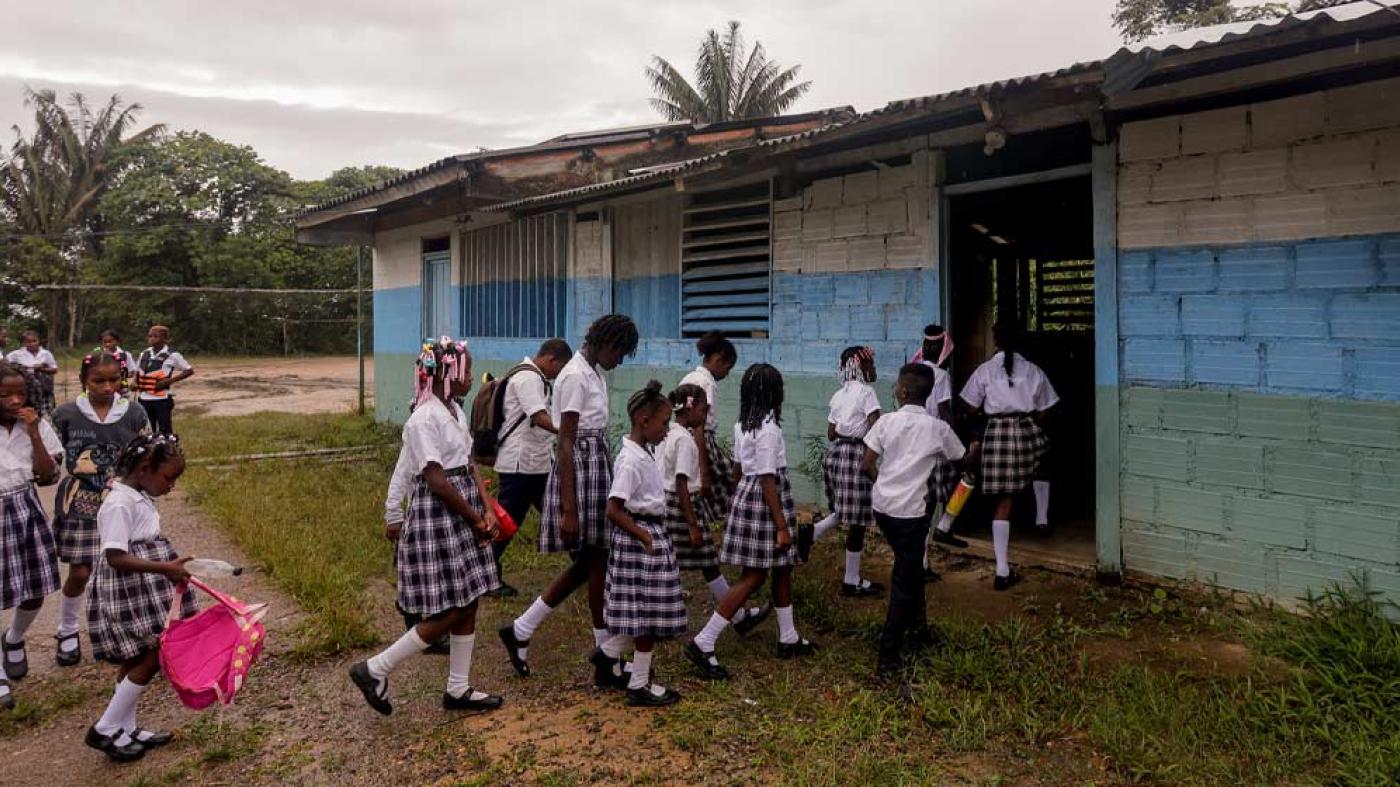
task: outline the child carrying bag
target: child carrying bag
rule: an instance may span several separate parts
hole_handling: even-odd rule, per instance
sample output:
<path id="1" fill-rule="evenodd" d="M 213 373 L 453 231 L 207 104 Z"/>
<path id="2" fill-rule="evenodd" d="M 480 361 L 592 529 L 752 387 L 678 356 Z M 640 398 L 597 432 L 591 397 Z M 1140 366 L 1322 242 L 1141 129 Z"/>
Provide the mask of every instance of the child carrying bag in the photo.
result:
<path id="1" fill-rule="evenodd" d="M 161 637 L 160 664 L 183 705 L 199 711 L 218 701 L 227 706 L 242 687 L 246 674 L 263 649 L 266 633 L 262 620 L 268 611 L 268 603 L 246 604 L 211 587 L 191 576 L 188 583 L 218 601 L 187 620 L 179 618 L 184 582 L 175 588 L 170 615 Z"/>

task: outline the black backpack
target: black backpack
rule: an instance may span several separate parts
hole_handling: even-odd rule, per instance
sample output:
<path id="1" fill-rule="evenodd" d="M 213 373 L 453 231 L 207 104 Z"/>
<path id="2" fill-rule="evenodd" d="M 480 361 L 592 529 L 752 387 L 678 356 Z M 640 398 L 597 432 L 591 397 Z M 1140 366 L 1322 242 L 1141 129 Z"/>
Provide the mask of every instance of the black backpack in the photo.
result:
<path id="1" fill-rule="evenodd" d="M 522 363 L 511 368 L 502 378 L 493 378 L 488 374 L 484 383 L 473 400 L 469 423 L 473 441 L 472 456 L 479 465 L 494 466 L 500 448 L 508 437 L 524 424 L 530 416 L 525 413 L 502 431 L 504 424 L 504 401 L 507 384 L 514 375 L 524 372 L 533 373 L 544 379 L 542 372 L 532 364 Z M 546 389 L 549 383 L 545 379 Z"/>

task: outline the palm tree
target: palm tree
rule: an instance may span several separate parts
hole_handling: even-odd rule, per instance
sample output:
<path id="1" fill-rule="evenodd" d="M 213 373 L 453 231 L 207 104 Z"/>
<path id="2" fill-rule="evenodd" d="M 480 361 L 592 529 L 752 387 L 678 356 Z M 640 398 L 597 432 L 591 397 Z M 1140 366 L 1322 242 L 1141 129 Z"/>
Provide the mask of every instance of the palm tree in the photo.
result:
<path id="1" fill-rule="evenodd" d="M 666 119 L 673 121 L 689 120 L 708 123 L 737 119 L 780 115 L 807 92 L 811 85 L 809 81 L 797 82 L 800 65 L 784 70 L 777 62 L 769 60 L 761 43 L 757 41 L 747 53 L 739 22 L 731 21 L 723 35 L 713 29 L 708 31 L 701 43 L 696 61 L 694 86 L 666 59 L 655 55 L 645 72 L 655 95 L 649 102 Z"/>

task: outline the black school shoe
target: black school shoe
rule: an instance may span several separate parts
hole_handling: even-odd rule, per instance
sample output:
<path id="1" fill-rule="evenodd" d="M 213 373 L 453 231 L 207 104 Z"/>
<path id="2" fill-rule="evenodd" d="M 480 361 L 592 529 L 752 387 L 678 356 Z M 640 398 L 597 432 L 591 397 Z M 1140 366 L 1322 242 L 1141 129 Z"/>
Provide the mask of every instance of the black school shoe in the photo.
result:
<path id="1" fill-rule="evenodd" d="M 663 693 L 659 695 L 652 692 L 650 687 L 638 689 L 627 689 L 626 705 L 636 707 L 662 707 L 674 704 L 680 700 L 680 694 L 670 689 L 664 689 Z"/>
<path id="2" fill-rule="evenodd" d="M 945 532 L 934 528 L 931 533 L 930 538 L 933 542 L 960 549 L 967 548 L 970 544 L 965 540 L 954 536 L 951 531 Z"/>
<path id="3" fill-rule="evenodd" d="M 507 623 L 498 629 L 498 634 L 505 647 L 510 663 L 519 677 L 529 677 L 531 672 L 528 662 L 519 656 L 518 649 L 528 647 L 528 641 L 519 641 L 514 632 L 513 623 Z"/>
<path id="4" fill-rule="evenodd" d="M 610 657 L 599 648 L 595 648 L 588 658 L 594 667 L 594 674 L 593 685 L 598 688 L 613 689 L 626 689 L 629 682 L 629 677 L 625 670 L 621 669 L 622 660 Z"/>
<path id="5" fill-rule="evenodd" d="M 172 733 L 168 732 L 147 730 L 139 727 L 129 732 L 130 736 L 140 745 L 149 750 L 150 749 L 158 748 L 166 745 L 173 741 L 174 737 Z"/>
<path id="6" fill-rule="evenodd" d="M 1021 576 L 1013 570 L 1008 576 L 996 576 L 994 579 L 994 591 L 1005 591 L 1021 581 Z"/>
<path id="7" fill-rule="evenodd" d="M 361 661 L 352 666 L 349 671 L 350 678 L 356 687 L 360 689 L 365 700 L 370 707 L 382 715 L 391 715 L 393 708 L 386 695 L 379 695 L 379 682 L 369 673 L 367 662 Z M 387 680 L 385 686 L 387 695 Z"/>
<path id="8" fill-rule="evenodd" d="M 734 631 L 743 638 L 770 616 L 773 608 L 771 603 L 766 603 L 760 607 L 752 608 L 745 608 L 745 618 L 733 624 Z"/>
<path id="9" fill-rule="evenodd" d="M 514 598 L 519 595 L 519 591 L 514 587 L 502 581 L 499 587 L 487 592 L 486 595 L 493 598 Z"/>
<path id="10" fill-rule="evenodd" d="M 81 647 L 78 633 L 76 631 L 69 635 L 57 635 L 55 638 L 57 642 L 55 656 L 55 662 L 60 667 L 68 667 L 77 665 L 81 660 Z M 75 646 L 70 650 L 65 650 L 63 645 L 71 639 Z"/>
<path id="11" fill-rule="evenodd" d="M 730 676 L 728 670 L 718 663 L 711 663 L 714 653 L 705 653 L 692 641 L 685 646 L 684 655 L 695 667 L 700 677 L 706 680 L 727 680 Z"/>
<path id="12" fill-rule="evenodd" d="M 812 642 L 804 638 L 794 643 L 786 643 L 778 642 L 776 650 L 776 654 L 779 659 L 787 660 L 799 657 L 810 655 L 815 652 L 817 645 Z"/>
<path id="13" fill-rule="evenodd" d="M 0 710 L 10 710 L 14 708 L 15 702 L 13 691 L 8 680 L 4 678 L 0 678 L 0 687 L 11 689 L 0 695 Z"/>
<path id="14" fill-rule="evenodd" d="M 863 598 L 880 597 L 884 591 L 884 586 L 880 583 L 862 579 L 860 584 L 851 584 L 843 582 L 841 593 L 845 597 Z"/>
<path id="15" fill-rule="evenodd" d="M 3 658 L 3 670 L 7 678 L 11 680 L 18 680 L 24 678 L 28 673 L 27 653 L 25 649 L 25 643 L 10 644 L 7 639 L 8 633 L 8 628 L 5 633 L 0 635 L 0 658 Z M 17 663 L 10 660 L 9 653 L 19 650 L 21 658 Z"/>
<path id="16" fill-rule="evenodd" d="M 815 528 L 814 523 L 799 523 L 796 528 L 796 542 L 797 556 L 799 561 L 804 564 L 808 562 L 814 542 L 815 534 Z"/>
<path id="17" fill-rule="evenodd" d="M 117 745 L 116 740 L 120 735 L 114 736 L 106 735 L 98 732 L 93 725 L 87 732 L 84 741 L 87 746 L 102 752 L 110 759 L 116 762 L 131 762 L 141 759 L 147 751 L 146 747 L 132 740 L 127 745 Z"/>
<path id="18" fill-rule="evenodd" d="M 442 702 L 443 709 L 450 711 L 489 711 L 499 709 L 503 704 L 503 698 L 497 695 L 489 694 L 482 698 L 472 699 L 471 696 L 474 690 L 470 687 L 459 697 L 455 697 L 448 693 L 444 692 Z"/>

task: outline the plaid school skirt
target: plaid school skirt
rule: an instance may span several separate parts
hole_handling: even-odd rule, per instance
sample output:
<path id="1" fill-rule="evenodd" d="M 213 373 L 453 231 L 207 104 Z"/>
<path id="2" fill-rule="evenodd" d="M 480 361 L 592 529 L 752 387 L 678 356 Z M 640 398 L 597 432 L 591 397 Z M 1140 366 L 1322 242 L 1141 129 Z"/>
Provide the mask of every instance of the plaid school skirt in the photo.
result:
<path id="1" fill-rule="evenodd" d="M 652 535 L 653 552 L 649 555 L 640 542 L 618 527 L 612 527 L 605 586 L 604 625 L 610 634 L 636 637 L 643 636 L 666 638 L 681 636 L 687 629 L 687 615 L 674 548 L 661 518 L 647 518 L 632 514 L 634 521 Z"/>
<path id="2" fill-rule="evenodd" d="M 781 503 L 794 540 L 794 546 L 780 553 L 776 547 L 776 527 L 763 496 L 759 475 L 745 475 L 739 482 L 727 522 L 720 557 L 721 563 L 748 568 L 769 568 L 794 565 L 795 543 L 795 508 L 787 468 L 780 468 L 777 473 Z"/>
<path id="3" fill-rule="evenodd" d="M 164 631 L 171 609 L 174 586 L 165 576 L 152 573 L 118 571 L 110 566 L 104 557 L 96 563 L 89 590 L 88 627 L 94 658 L 119 664 L 139 656 L 158 645 L 160 634 Z M 164 536 L 149 540 L 130 542 L 127 553 L 133 557 L 158 562 L 174 561 L 178 556 Z M 182 596 L 180 617 L 189 618 L 199 610 L 192 588 L 187 587 Z"/>
<path id="4" fill-rule="evenodd" d="M 59 588 L 59 579 L 55 556 L 55 541 L 33 483 L 0 492 L 0 609 L 9 609 L 29 600 L 40 599 Z"/>
<path id="5" fill-rule="evenodd" d="M 935 464 L 930 476 L 929 491 L 929 504 L 947 504 L 960 479 L 960 475 L 955 464 L 940 455 L 935 460 Z"/>
<path id="6" fill-rule="evenodd" d="M 552 465 L 546 484 L 544 509 L 541 518 L 539 538 L 539 551 L 546 553 L 572 551 L 586 545 L 607 549 L 610 543 L 610 527 L 606 519 L 607 500 L 612 481 L 612 469 L 606 441 L 606 430 L 580 430 L 576 437 L 574 455 L 576 498 L 578 512 L 579 534 L 577 544 L 570 546 L 565 544 L 562 533 L 563 513 L 557 461 Z"/>
<path id="7" fill-rule="evenodd" d="M 425 481 L 420 476 L 416 481 L 396 547 L 397 601 L 402 611 L 427 617 L 454 609 L 466 607 L 484 594 L 500 586 L 499 576 L 490 545 L 478 546 L 476 532 L 467 521 L 449 510 L 443 502 L 429 490 Z M 484 510 L 478 490 L 467 467 L 448 469 L 447 475 L 455 490 L 477 511 Z"/>
<path id="8" fill-rule="evenodd" d="M 866 448 L 863 441 L 846 438 L 839 438 L 828 447 L 823 464 L 827 498 L 831 510 L 836 513 L 839 521 L 848 526 L 874 526 L 875 522 L 871 499 L 873 483 L 862 470 Z"/>
<path id="9" fill-rule="evenodd" d="M 689 526 L 680 507 L 679 499 L 675 492 L 666 492 L 666 514 L 664 522 L 672 544 L 678 566 L 681 571 L 696 571 L 718 566 L 716 550 L 710 532 L 709 524 L 701 518 L 698 509 L 696 513 L 702 542 L 698 547 L 692 545 Z M 696 496 L 692 495 L 692 507 L 696 505 Z"/>
<path id="10" fill-rule="evenodd" d="M 1014 494 L 1020 492 L 1033 481 L 1041 459 L 1048 448 L 1048 439 L 1030 414 L 990 415 L 983 438 L 982 470 L 979 489 L 981 493 L 992 495 Z"/>
<path id="11" fill-rule="evenodd" d="M 705 429 L 706 449 L 710 473 L 710 481 L 709 494 L 697 499 L 698 503 L 696 513 L 702 524 L 726 521 L 735 489 L 734 473 L 735 467 L 733 458 L 719 441 L 715 430 Z"/>
<path id="12" fill-rule="evenodd" d="M 72 564 L 95 565 L 101 551 L 96 516 L 102 501 L 102 493 L 85 487 L 82 481 L 73 476 L 68 476 L 58 485 L 56 510 L 53 527 L 58 559 L 62 562 Z"/>

